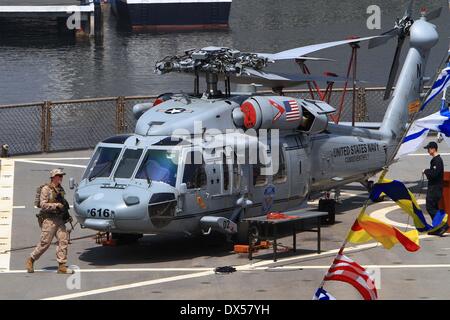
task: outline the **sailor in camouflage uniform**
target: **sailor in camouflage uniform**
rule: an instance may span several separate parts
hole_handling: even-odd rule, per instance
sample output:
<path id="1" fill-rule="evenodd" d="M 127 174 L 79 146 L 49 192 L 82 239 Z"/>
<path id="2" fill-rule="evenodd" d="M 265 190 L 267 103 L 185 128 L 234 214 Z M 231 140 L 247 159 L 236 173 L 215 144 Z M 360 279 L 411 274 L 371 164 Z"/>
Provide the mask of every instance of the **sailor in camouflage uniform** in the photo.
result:
<path id="1" fill-rule="evenodd" d="M 55 169 L 50 172 L 51 183 L 42 185 L 39 200 L 40 213 L 37 215 L 41 231 L 40 241 L 26 262 L 26 266 L 27 272 L 34 273 L 34 262 L 40 258 L 45 251 L 49 248 L 54 237 L 58 240 L 56 252 L 57 261 L 59 264 L 58 269 L 58 273 L 67 274 L 74 272 L 66 267 L 69 235 L 64 224 L 72 220 L 68 212 L 69 206 L 64 197 L 66 193 L 61 185 L 65 173 L 60 169 Z"/>

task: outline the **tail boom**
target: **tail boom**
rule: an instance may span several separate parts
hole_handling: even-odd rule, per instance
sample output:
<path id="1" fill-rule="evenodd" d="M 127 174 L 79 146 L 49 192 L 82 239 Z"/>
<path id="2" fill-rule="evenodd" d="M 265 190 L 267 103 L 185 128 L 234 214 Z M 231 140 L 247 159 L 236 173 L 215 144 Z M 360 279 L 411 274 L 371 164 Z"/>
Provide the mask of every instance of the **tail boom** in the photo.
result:
<path id="1" fill-rule="evenodd" d="M 420 95 L 423 89 L 423 84 L 424 72 L 431 48 L 435 46 L 439 38 L 436 28 L 433 24 L 427 22 L 425 18 L 421 18 L 412 25 L 410 32 L 410 47 L 392 98 L 390 102 L 379 131 L 385 138 L 388 142 L 388 153 L 392 154 L 397 148 L 398 144 L 400 144 L 406 130 L 409 119 L 411 107 L 420 101 Z"/>

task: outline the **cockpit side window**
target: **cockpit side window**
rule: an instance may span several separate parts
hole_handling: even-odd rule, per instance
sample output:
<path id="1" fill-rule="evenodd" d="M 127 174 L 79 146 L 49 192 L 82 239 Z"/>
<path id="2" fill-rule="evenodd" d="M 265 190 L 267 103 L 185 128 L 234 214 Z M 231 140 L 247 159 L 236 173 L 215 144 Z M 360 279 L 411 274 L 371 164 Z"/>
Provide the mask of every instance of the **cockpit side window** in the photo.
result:
<path id="1" fill-rule="evenodd" d="M 166 183 L 172 186 L 175 186 L 177 177 L 178 161 L 178 151 L 172 151 L 155 149 L 151 149 L 147 151 L 147 152 L 135 177 L 137 179 L 145 179 L 151 181 L 157 181 Z"/>
<path id="2" fill-rule="evenodd" d="M 230 183 L 230 178 L 229 163 L 227 162 L 227 158 L 224 152 L 222 158 L 223 176 L 223 186 L 224 192 L 229 191 Z"/>
<path id="3" fill-rule="evenodd" d="M 99 147 L 96 151 L 92 158 L 91 162 L 84 175 L 83 179 L 87 178 L 90 179 L 98 177 L 109 177 L 121 152 L 121 148 L 103 147 Z"/>
<path id="4" fill-rule="evenodd" d="M 129 149 L 127 149 L 124 153 L 120 161 L 117 169 L 114 175 L 116 179 L 117 178 L 122 178 L 126 179 L 131 178 L 132 175 L 138 163 L 143 151 L 142 149 L 135 150 Z"/>
<path id="5" fill-rule="evenodd" d="M 198 151 L 190 151 L 187 155 L 184 170 L 183 178 L 182 182 L 186 184 L 188 189 L 196 189 L 206 187 L 207 181 L 205 166 L 205 162 L 202 153 Z"/>

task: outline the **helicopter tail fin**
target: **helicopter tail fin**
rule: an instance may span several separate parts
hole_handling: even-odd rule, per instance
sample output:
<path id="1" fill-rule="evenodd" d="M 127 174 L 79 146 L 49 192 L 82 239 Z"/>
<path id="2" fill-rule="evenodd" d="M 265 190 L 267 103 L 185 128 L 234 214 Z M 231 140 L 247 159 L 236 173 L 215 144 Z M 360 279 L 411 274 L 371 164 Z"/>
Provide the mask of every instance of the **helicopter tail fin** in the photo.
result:
<path id="1" fill-rule="evenodd" d="M 408 123 L 410 112 L 414 109 L 420 106 L 420 95 L 423 89 L 423 79 L 425 68 L 431 48 L 436 45 L 439 37 L 435 26 L 422 17 L 420 20 L 415 21 L 410 30 L 410 48 L 408 52 L 392 97 L 380 128 L 380 132 L 385 136 L 388 141 L 390 155 L 398 149 L 397 146 L 400 144 Z"/>

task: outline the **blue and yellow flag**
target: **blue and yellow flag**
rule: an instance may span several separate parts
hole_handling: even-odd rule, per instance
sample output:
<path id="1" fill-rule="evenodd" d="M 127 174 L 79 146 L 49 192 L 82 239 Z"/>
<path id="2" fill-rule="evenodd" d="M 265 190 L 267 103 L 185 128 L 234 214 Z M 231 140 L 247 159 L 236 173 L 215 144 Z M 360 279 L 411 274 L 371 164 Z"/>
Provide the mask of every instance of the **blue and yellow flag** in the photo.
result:
<path id="1" fill-rule="evenodd" d="M 418 204 L 414 196 L 401 181 L 384 179 L 381 183 L 376 183 L 373 188 L 370 197 L 372 201 L 376 201 L 380 196 L 381 194 L 385 194 L 395 202 L 408 214 L 412 217 L 416 228 L 420 232 L 432 232 L 438 230 L 447 223 L 448 216 L 444 211 L 439 211 L 434 218 L 431 225 L 428 224 L 419 205 Z"/>

